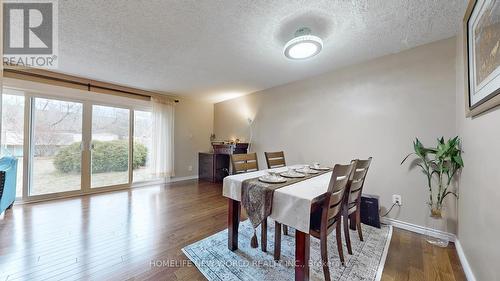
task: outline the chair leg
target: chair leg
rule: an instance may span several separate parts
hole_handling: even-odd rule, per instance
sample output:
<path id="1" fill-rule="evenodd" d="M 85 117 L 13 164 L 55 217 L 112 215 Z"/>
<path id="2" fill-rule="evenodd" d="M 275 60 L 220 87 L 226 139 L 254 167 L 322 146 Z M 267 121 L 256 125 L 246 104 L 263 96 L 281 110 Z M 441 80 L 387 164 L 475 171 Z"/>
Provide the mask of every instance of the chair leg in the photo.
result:
<path id="1" fill-rule="evenodd" d="M 350 238 L 349 228 L 348 223 L 348 215 L 346 214 L 341 217 L 343 217 L 343 221 L 344 235 L 346 240 L 347 250 L 348 248 L 348 253 L 352 255 L 352 248 Z M 339 223 L 340 225 L 340 222 Z"/>
<path id="2" fill-rule="evenodd" d="M 356 230 L 356 221 L 355 212 L 349 215 L 350 227 L 351 230 Z"/>
<path id="3" fill-rule="evenodd" d="M 241 211 L 241 205 L 239 201 L 228 199 L 228 248 L 230 251 L 234 251 L 238 249 L 238 231 L 240 219 Z"/>
<path id="4" fill-rule="evenodd" d="M 284 235 L 288 235 L 288 226 L 287 225 L 283 225 L 283 233 Z"/>
<path id="5" fill-rule="evenodd" d="M 330 276 L 328 260 L 327 247 L 327 239 L 326 235 L 321 237 L 320 242 L 321 253 L 322 263 L 325 280 L 326 281 L 330 281 Z"/>
<path id="6" fill-rule="evenodd" d="M 364 241 L 363 238 L 361 226 L 360 214 L 360 210 L 358 209 L 356 213 L 356 224 L 357 228 L 360 241 Z"/>
<path id="7" fill-rule="evenodd" d="M 267 218 L 266 218 L 262 221 L 261 226 L 261 249 L 263 252 L 267 252 Z"/>
<path id="8" fill-rule="evenodd" d="M 337 246 L 340 259 L 342 265 L 345 265 L 345 261 L 344 259 L 342 242 L 341 235 L 341 224 L 338 222 L 336 226 L 336 234 Z"/>
<path id="9" fill-rule="evenodd" d="M 275 234 L 274 253 L 274 259 L 275 261 L 279 261 L 280 260 L 281 250 L 281 224 L 276 221 L 275 222 Z"/>

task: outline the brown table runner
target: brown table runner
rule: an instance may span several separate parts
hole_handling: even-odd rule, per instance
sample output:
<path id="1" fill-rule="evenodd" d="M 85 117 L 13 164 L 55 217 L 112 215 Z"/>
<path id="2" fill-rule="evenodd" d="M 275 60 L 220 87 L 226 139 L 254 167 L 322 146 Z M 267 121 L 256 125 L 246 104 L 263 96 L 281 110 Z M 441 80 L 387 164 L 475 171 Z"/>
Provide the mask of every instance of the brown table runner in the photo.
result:
<path id="1" fill-rule="evenodd" d="M 256 248 L 258 247 L 258 243 L 256 233 L 256 229 L 262 222 L 265 219 L 271 214 L 272 203 L 274 191 L 280 188 L 318 176 L 332 171 L 331 169 L 326 171 L 320 171 L 316 174 L 305 174 L 306 176 L 302 178 L 287 178 L 286 183 L 278 183 L 274 184 L 270 183 L 266 183 L 259 181 L 259 177 L 245 180 L 242 182 L 241 195 L 241 202 L 246 211 L 254 229 L 254 234 L 251 240 L 251 247 Z"/>

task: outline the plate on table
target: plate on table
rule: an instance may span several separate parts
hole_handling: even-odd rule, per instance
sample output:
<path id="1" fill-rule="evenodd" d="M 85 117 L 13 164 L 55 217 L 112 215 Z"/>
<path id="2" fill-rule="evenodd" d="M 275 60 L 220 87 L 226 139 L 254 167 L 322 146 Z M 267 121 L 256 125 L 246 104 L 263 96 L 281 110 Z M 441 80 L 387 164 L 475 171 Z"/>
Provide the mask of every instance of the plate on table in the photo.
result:
<path id="1" fill-rule="evenodd" d="M 297 172 L 301 173 L 310 174 L 318 174 L 319 172 L 319 171 L 314 170 L 310 168 L 304 168 L 300 169 L 297 169 Z"/>
<path id="2" fill-rule="evenodd" d="M 305 174 L 296 172 L 284 172 L 280 174 L 282 177 L 289 178 L 301 178 L 305 177 Z"/>
<path id="3" fill-rule="evenodd" d="M 265 183 L 277 184 L 278 183 L 284 183 L 288 180 L 287 179 L 278 175 L 266 175 L 259 177 L 259 179 L 258 180 Z"/>
<path id="4" fill-rule="evenodd" d="M 327 171 L 331 169 L 328 167 L 316 167 L 318 168 L 314 167 L 311 167 L 311 169 L 319 171 Z"/>

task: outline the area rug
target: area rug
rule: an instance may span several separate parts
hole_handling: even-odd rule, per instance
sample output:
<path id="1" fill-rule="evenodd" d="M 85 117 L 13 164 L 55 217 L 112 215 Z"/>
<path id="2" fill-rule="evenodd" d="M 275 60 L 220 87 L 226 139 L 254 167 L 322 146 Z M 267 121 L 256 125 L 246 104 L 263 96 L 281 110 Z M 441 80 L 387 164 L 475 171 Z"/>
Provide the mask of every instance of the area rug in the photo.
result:
<path id="1" fill-rule="evenodd" d="M 227 229 L 187 246 L 182 249 L 185 254 L 208 280 L 294 280 L 295 244 L 294 231 L 289 231 L 289 236 L 282 235 L 281 259 L 278 263 L 273 260 L 274 238 L 274 222 L 268 220 L 268 253 L 263 252 L 258 248 L 250 248 L 250 242 L 253 232 L 250 222 L 247 220 L 239 224 L 239 249 L 233 252 L 227 249 Z M 328 238 L 328 250 L 331 280 L 380 280 L 392 234 L 392 226 L 384 226 L 380 229 L 364 225 L 362 227 L 365 242 L 361 242 L 356 231 L 350 231 L 353 255 L 348 255 L 344 240 L 344 255 L 346 262 L 345 266 L 341 265 L 338 255 L 336 244 L 335 231 Z M 310 280 L 324 280 L 320 252 L 320 245 L 318 239 L 311 237 L 310 260 Z"/>

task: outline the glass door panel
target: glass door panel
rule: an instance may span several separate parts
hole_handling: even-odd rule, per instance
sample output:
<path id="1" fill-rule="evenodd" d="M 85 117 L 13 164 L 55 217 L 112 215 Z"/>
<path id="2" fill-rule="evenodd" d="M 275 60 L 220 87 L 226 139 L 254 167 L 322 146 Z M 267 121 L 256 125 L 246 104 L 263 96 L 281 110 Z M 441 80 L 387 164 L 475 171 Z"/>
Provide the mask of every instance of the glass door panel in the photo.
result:
<path id="1" fill-rule="evenodd" d="M 80 103 L 41 98 L 34 98 L 32 105 L 32 143 L 31 180 L 30 195 L 39 195 L 63 192 L 69 191 L 80 190 L 81 186 L 81 163 L 82 119 L 83 105 Z"/>
<path id="2" fill-rule="evenodd" d="M 14 91 L 7 89 L 3 89 L 4 93 L 2 96 L 2 116 L 1 141 L 2 139 L 1 155 L 12 156 L 18 158 L 17 169 L 16 192 L 16 197 L 22 197 L 23 177 L 24 136 L 24 119 L 25 97 L 21 95 L 7 94 L 8 93 L 14 93 Z"/>
<path id="3" fill-rule="evenodd" d="M 152 113 L 147 111 L 142 111 L 136 110 L 134 113 L 134 135 L 133 158 L 133 182 L 140 182 L 155 179 L 151 166 L 152 138 Z"/>
<path id="4" fill-rule="evenodd" d="M 125 184 L 129 184 L 129 110 L 127 109 L 97 105 L 92 105 L 92 133 L 91 156 L 91 187 L 93 188 Z"/>

